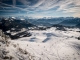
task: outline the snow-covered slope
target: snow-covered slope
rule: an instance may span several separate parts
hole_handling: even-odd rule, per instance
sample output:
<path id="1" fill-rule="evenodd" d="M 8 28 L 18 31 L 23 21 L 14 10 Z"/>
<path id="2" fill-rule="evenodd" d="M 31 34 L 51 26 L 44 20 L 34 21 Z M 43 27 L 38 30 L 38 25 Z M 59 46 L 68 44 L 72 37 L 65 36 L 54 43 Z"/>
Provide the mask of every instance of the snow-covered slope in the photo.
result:
<path id="1" fill-rule="evenodd" d="M 6 55 L 1 51 L 4 51 L 5 48 L 5 52 L 7 52 L 6 56 L 10 57 L 9 58 L 8 60 L 10 59 L 15 60 L 80 60 L 80 41 L 76 38 L 80 36 L 80 33 L 77 31 L 80 31 L 79 29 L 67 29 L 67 31 L 64 31 L 56 30 L 56 28 L 51 28 L 49 29 L 41 31 L 39 30 L 28 31 L 32 33 L 32 36 L 18 39 L 14 40 L 9 40 L 8 44 L 7 45 L 7 46 L 4 44 L 0 42 L 1 47 L 0 48 L 0 55 Z M 1 58 L 2 60 L 2 56 L 0 56 Z M 3 60 L 5 60 L 4 58 Z M 2 49 L 4 50 L 1 50 Z"/>

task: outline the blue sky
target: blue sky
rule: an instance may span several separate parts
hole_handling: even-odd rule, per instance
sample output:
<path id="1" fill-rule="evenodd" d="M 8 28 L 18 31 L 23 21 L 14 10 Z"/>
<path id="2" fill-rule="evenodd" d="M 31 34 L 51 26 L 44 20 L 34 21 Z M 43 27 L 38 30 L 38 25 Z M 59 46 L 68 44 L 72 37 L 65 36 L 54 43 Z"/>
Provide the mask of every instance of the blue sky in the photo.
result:
<path id="1" fill-rule="evenodd" d="M 80 17 L 80 0 L 0 0 L 0 16 L 14 16 L 12 15 L 17 16 L 26 16 L 38 18 L 47 17 Z"/>

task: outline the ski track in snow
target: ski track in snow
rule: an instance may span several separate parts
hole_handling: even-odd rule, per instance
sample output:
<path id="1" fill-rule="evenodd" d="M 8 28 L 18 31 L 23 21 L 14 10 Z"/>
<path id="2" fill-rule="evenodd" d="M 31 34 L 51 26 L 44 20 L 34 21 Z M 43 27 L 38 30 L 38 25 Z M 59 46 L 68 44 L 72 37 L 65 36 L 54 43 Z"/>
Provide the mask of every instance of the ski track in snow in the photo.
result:
<path id="1" fill-rule="evenodd" d="M 76 33 L 76 29 L 75 29 L 71 31 L 70 30 L 66 31 L 59 31 L 57 30 L 56 32 L 55 28 L 50 28 L 52 29 L 49 29 L 45 31 L 30 31 L 33 35 L 30 37 L 21 38 L 16 40 L 10 40 L 11 44 L 9 45 L 12 45 L 8 47 L 9 49 L 7 50 L 11 51 L 15 51 L 15 50 L 12 46 L 12 50 L 10 47 L 14 44 L 19 45 L 20 48 L 24 50 L 27 50 L 30 54 L 30 55 L 35 57 L 31 60 L 35 59 L 36 60 L 80 60 L 80 41 L 75 38 L 76 37 L 80 36 L 80 35 L 77 31 Z M 29 60 L 27 59 L 25 58 L 25 60 Z M 14 52 L 13 52 L 14 54 L 16 53 Z M 16 58 L 18 58 L 17 55 Z"/>

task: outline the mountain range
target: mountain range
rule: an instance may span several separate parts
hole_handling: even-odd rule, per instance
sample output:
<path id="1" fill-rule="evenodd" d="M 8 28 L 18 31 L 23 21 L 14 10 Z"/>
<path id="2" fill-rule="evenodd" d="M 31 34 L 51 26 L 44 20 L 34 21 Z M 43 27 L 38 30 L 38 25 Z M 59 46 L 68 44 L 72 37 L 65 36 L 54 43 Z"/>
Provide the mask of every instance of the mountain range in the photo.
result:
<path id="1" fill-rule="evenodd" d="M 5 34 L 10 36 L 11 39 L 14 39 L 22 37 L 27 37 L 32 35 L 28 32 L 28 28 L 30 27 L 33 27 L 34 25 L 25 20 L 19 20 L 12 18 L 5 18 L 7 19 L 3 18 L 0 20 L 0 28 Z"/>
<path id="2" fill-rule="evenodd" d="M 32 35 L 33 34 L 29 33 L 29 30 L 46 30 L 46 29 L 51 27 L 55 27 L 59 30 L 63 30 L 66 31 L 64 27 L 73 27 L 80 28 L 80 18 L 71 18 L 69 17 L 65 18 L 61 17 L 59 18 L 51 18 L 47 19 L 41 18 L 43 19 L 24 19 L 10 18 L 0 18 L 0 28 L 5 34 L 10 36 L 11 39 L 14 39 L 24 37 L 28 37 Z"/>

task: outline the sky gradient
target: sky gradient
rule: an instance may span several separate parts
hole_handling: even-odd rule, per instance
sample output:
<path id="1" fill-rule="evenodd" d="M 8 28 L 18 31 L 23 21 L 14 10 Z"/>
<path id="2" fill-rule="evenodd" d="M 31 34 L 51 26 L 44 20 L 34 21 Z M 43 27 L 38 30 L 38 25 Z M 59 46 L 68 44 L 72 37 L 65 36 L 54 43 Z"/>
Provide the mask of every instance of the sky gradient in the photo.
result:
<path id="1" fill-rule="evenodd" d="M 80 0 L 0 0 L 0 16 L 14 16 L 12 15 L 17 16 L 26 16 L 38 18 L 47 17 L 80 17 Z"/>

